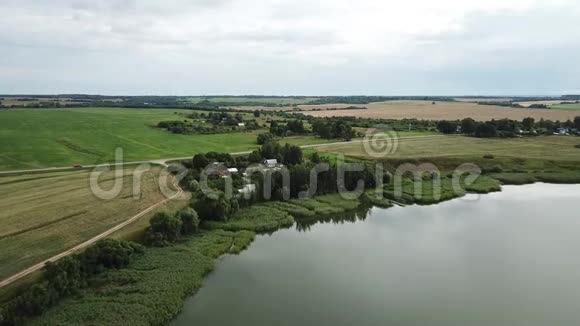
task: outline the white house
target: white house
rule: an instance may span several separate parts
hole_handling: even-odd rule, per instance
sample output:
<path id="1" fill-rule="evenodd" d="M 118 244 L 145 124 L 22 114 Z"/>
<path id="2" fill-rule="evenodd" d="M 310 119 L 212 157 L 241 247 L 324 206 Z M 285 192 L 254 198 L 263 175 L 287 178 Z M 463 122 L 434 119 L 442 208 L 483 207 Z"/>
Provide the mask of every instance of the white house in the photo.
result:
<path id="1" fill-rule="evenodd" d="M 277 166 L 278 164 L 277 160 L 275 159 L 267 159 L 263 161 L 263 165 L 268 168 L 273 168 Z"/>

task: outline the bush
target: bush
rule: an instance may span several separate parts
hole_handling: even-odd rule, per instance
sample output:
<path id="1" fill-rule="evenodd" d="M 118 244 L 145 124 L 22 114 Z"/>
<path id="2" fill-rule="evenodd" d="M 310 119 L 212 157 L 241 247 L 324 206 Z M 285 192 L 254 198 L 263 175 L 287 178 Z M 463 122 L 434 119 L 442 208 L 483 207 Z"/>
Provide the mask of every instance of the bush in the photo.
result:
<path id="1" fill-rule="evenodd" d="M 47 263 L 40 282 L 31 286 L 16 297 L 0 307 L 0 325 L 24 324 L 28 318 L 40 315 L 66 297 L 76 293 L 81 289 L 87 286 L 90 278 L 109 269 L 119 269 L 127 266 L 135 256 L 144 252 L 143 247 L 132 242 L 110 239 L 105 239 L 99 241 L 84 252 L 63 258 L 56 262 Z"/>
<path id="2" fill-rule="evenodd" d="M 181 232 L 182 235 L 189 235 L 194 233 L 198 231 L 199 225 L 199 218 L 197 212 L 191 208 L 188 207 L 180 212 L 179 215 L 182 221 Z"/>
<path id="3" fill-rule="evenodd" d="M 481 138 L 496 137 L 497 135 L 497 128 L 492 124 L 488 122 L 484 123 L 480 123 L 476 126 L 475 135 L 477 137 Z"/>
<path id="4" fill-rule="evenodd" d="M 443 120 L 438 122 L 436 127 L 439 132 L 446 134 L 450 134 L 455 133 L 457 132 L 457 128 L 458 126 L 456 122 Z"/>
<path id="5" fill-rule="evenodd" d="M 487 154 L 482 157 L 485 159 L 494 159 L 494 155 L 492 154 Z"/>
<path id="6" fill-rule="evenodd" d="M 496 166 L 489 168 L 483 168 L 482 171 L 484 174 L 493 173 L 501 173 L 503 172 L 503 168 L 501 166 L 497 165 Z"/>
<path id="7" fill-rule="evenodd" d="M 260 145 L 262 145 L 266 143 L 274 141 L 273 140 L 273 135 L 269 133 L 265 133 L 267 134 L 259 134 L 257 137 L 257 143 Z"/>
<path id="8" fill-rule="evenodd" d="M 579 148 L 580 150 L 580 144 L 576 145 L 575 144 L 575 148 Z"/>
<path id="9" fill-rule="evenodd" d="M 214 220 L 227 221 L 228 218 L 231 212 L 231 204 L 228 199 L 225 198 L 225 194 L 220 191 L 208 191 L 201 194 L 194 203 L 193 207 L 197 212 L 202 220 Z"/>
<path id="10" fill-rule="evenodd" d="M 182 221 L 179 214 L 172 213 L 165 211 L 160 211 L 154 215 L 150 222 L 150 226 L 145 236 L 145 243 L 155 246 L 164 246 L 177 240 L 178 240 L 182 229 Z"/>

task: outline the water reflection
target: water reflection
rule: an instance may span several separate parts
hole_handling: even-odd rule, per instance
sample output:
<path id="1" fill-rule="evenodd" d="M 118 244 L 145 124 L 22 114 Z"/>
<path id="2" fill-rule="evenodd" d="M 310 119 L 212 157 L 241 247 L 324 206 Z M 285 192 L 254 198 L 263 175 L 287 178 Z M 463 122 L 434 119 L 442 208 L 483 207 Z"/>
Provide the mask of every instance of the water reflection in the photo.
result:
<path id="1" fill-rule="evenodd" d="M 307 232 L 311 230 L 312 226 L 318 224 L 322 224 L 329 223 L 336 224 L 355 223 L 359 221 L 365 221 L 367 217 L 370 213 L 373 207 L 369 204 L 361 204 L 357 209 L 345 212 L 344 213 L 316 216 L 309 218 L 295 218 L 296 222 L 296 230 L 300 232 Z"/>
<path id="2" fill-rule="evenodd" d="M 578 212 L 579 186 L 546 185 L 538 184 L 524 187 L 505 187 L 504 192 L 483 196 L 477 201 L 454 200 L 433 206 L 413 206 L 378 209 L 365 206 L 348 213 L 298 221 L 295 228 L 258 236 L 249 249 L 236 256 L 227 256 L 208 277 L 199 293 L 188 301 L 172 325 L 268 325 L 287 326 L 332 325 L 336 326 L 369 325 L 513 326 L 580 325 L 580 261 L 575 258 L 580 247 L 580 216 Z"/>

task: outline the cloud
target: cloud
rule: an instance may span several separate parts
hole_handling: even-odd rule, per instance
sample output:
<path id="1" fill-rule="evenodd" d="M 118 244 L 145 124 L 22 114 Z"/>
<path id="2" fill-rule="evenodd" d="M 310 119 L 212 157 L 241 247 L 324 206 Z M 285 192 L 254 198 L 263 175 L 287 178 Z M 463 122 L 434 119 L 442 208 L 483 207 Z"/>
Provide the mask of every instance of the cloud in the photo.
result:
<path id="1" fill-rule="evenodd" d="M 7 72 L 0 84 L 0 92 L 35 92 L 28 85 L 42 85 L 42 89 L 54 92 L 165 93 L 183 92 L 189 94 L 214 93 L 353 93 L 389 93 L 393 90 L 409 93 L 505 92 L 527 92 L 515 82 L 523 76 L 541 81 L 544 72 L 552 70 L 556 76 L 549 76 L 550 84 L 532 86 L 534 92 L 553 92 L 560 89 L 576 89 L 580 81 L 575 63 L 578 53 L 577 40 L 580 36 L 580 4 L 566 0 L 543 1 L 533 0 L 441 0 L 436 2 L 425 0 L 361 0 L 354 2 L 347 0 L 261 0 L 175 0 L 171 1 L 133 0 L 57 0 L 48 2 L 38 0 L 0 1 L 3 18 L 0 22 L 0 71 Z M 56 74 L 69 76 L 61 83 L 50 83 Z M 496 83 L 482 83 L 477 74 L 491 80 Z M 142 79 L 145 73 L 162 78 Z M 441 79 L 438 85 L 426 82 Z M 10 77 L 23 82 L 10 82 Z M 81 66 L 84 74 L 76 73 Z M 347 80 L 357 80 L 356 86 Z"/>

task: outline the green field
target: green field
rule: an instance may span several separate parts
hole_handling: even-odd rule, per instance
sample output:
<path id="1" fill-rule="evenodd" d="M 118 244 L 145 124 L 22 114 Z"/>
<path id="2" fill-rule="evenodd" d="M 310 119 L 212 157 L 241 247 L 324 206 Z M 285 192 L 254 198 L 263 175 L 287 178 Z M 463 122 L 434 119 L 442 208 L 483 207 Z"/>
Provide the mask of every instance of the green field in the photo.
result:
<path id="1" fill-rule="evenodd" d="M 57 172 L 29 175 L 0 177 L 0 222 L 2 226 L 0 234 L 0 279 L 7 277 L 93 237 L 120 223 L 165 198 L 158 188 L 159 168 L 153 168 L 142 175 L 142 196 L 133 198 L 132 175 L 134 168 L 124 169 L 123 187 L 121 193 L 112 200 L 102 200 L 92 193 L 89 186 L 89 171 Z M 102 189 L 110 189 L 113 185 L 113 172 L 107 172 L 98 180 Z"/>
<path id="2" fill-rule="evenodd" d="M 229 152 L 248 150 L 255 147 L 255 134 L 249 133 L 205 135 L 177 135 L 155 127 L 159 121 L 181 119 L 175 110 L 145 109 L 88 108 L 84 109 L 17 109 L 0 111 L 0 170 L 30 169 L 57 166 L 66 166 L 77 163 L 82 164 L 95 164 L 114 160 L 115 148 L 123 148 L 125 161 L 131 161 L 189 156 L 195 153 L 215 150 Z"/>
<path id="3" fill-rule="evenodd" d="M 550 105 L 551 110 L 552 109 L 567 110 L 580 110 L 580 103 L 577 103 L 573 104 L 562 104 Z"/>
<path id="4" fill-rule="evenodd" d="M 76 163 L 87 165 L 114 161 L 115 148 L 122 148 L 125 162 L 168 158 L 185 157 L 201 152 L 215 151 L 224 152 L 238 152 L 256 149 L 256 135 L 267 130 L 205 135 L 188 135 L 174 134 L 156 127 L 159 121 L 186 119 L 187 114 L 193 112 L 189 110 L 157 109 L 91 108 L 78 108 L 76 109 L 20 109 L 0 110 L 0 170 L 19 170 L 72 165 Z M 313 137 L 292 137 L 284 140 L 298 145 L 325 142 Z M 277 119 L 277 117 L 259 117 L 258 122 L 263 126 L 267 119 Z M 244 119 L 253 119 L 253 115 L 245 113 Z"/>

